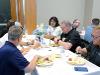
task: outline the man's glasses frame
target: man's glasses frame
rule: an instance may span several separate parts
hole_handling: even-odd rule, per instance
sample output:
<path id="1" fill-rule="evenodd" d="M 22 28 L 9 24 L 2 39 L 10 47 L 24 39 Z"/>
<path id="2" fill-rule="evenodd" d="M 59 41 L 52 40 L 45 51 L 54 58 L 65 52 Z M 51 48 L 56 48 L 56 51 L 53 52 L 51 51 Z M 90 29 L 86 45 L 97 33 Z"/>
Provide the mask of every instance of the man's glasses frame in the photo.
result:
<path id="1" fill-rule="evenodd" d="M 95 39 L 100 37 L 100 35 L 98 36 L 94 36 L 92 33 L 91 36 Z"/>

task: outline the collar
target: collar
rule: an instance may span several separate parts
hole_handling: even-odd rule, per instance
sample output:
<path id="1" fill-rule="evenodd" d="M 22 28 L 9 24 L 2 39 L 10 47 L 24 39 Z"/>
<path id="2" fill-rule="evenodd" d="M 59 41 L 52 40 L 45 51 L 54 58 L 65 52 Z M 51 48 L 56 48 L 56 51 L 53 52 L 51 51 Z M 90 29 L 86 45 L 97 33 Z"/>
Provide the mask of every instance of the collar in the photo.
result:
<path id="1" fill-rule="evenodd" d="M 68 35 L 74 31 L 74 29 L 73 29 L 72 29 L 67 33 L 63 33 Z"/>
<path id="2" fill-rule="evenodd" d="M 16 47 L 17 48 L 14 44 L 9 41 L 7 41 L 6 40 L 5 45 L 9 45 L 13 47 Z"/>

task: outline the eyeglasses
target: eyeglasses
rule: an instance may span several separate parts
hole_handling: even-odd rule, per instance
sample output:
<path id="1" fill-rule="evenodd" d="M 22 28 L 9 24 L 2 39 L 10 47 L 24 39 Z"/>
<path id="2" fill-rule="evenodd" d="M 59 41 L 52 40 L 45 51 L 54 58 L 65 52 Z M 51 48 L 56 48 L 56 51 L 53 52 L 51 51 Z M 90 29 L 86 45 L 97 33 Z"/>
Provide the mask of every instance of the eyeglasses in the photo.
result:
<path id="1" fill-rule="evenodd" d="M 95 36 L 92 34 L 91 36 L 95 39 L 100 37 L 100 34 L 99 36 Z"/>

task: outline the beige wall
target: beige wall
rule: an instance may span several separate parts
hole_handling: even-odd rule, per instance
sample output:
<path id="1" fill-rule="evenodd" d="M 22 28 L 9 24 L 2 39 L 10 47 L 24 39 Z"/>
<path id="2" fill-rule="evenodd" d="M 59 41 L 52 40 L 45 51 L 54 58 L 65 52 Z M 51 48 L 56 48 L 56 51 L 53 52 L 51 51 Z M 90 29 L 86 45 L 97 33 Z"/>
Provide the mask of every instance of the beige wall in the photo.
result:
<path id="1" fill-rule="evenodd" d="M 94 17 L 100 18 L 100 0 L 93 0 L 93 7 L 92 14 L 92 18 L 96 18 Z"/>
<path id="2" fill-rule="evenodd" d="M 91 22 L 92 15 L 93 5 L 93 0 L 85 0 L 85 5 L 84 14 L 84 18 L 83 23 L 85 27 Z"/>
<path id="3" fill-rule="evenodd" d="M 48 24 L 48 19 L 52 16 L 57 16 L 59 18 L 60 22 L 63 20 L 68 20 L 72 21 L 73 19 L 78 18 L 81 20 L 81 26 L 85 26 L 86 27 L 91 21 L 91 19 L 95 17 L 100 18 L 100 12 L 99 8 L 100 0 L 37 0 L 37 22 L 38 24 L 43 23 Z"/>
<path id="4" fill-rule="evenodd" d="M 90 25 L 88 24 L 92 22 L 90 21 L 94 18 L 100 18 L 100 12 L 99 8 L 100 0 L 85 0 L 85 5 L 84 18 L 84 26 L 87 27 L 85 26 Z"/>
<path id="5" fill-rule="evenodd" d="M 48 21 L 51 16 L 57 16 L 58 17 L 60 21 L 65 20 L 70 20 L 71 21 L 77 18 L 79 18 L 81 21 L 81 25 L 83 25 L 84 10 L 84 4 L 85 0 L 37 0 L 37 23 L 39 24 L 43 22 L 43 23 L 48 24 Z"/>

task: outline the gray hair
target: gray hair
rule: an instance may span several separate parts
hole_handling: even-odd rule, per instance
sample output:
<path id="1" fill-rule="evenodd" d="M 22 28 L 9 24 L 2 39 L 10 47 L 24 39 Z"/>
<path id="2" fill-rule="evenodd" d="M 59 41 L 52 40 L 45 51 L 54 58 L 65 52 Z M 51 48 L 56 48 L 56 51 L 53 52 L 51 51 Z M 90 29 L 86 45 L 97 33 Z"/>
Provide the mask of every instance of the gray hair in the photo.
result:
<path id="1" fill-rule="evenodd" d="M 8 33 L 8 40 L 16 40 L 17 38 L 21 38 L 20 37 L 23 33 L 23 28 L 21 26 L 17 26 L 13 25 L 15 26 L 10 27 Z"/>
<path id="2" fill-rule="evenodd" d="M 63 24 L 67 27 L 72 28 L 72 24 L 68 21 L 62 21 L 61 24 Z"/>

